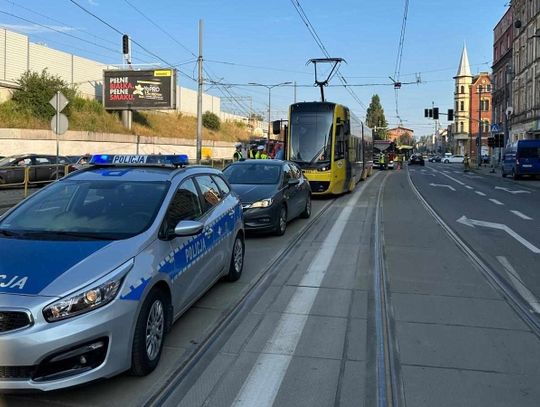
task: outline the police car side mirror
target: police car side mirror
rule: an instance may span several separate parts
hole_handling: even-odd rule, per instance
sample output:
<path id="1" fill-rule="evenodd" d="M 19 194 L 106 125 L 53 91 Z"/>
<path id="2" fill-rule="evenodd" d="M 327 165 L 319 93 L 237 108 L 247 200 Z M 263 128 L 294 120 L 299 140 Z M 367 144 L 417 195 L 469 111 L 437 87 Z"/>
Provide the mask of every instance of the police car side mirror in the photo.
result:
<path id="1" fill-rule="evenodd" d="M 179 222 L 176 226 L 174 230 L 174 235 L 179 237 L 184 236 L 190 236 L 195 235 L 201 233 L 204 227 L 203 223 L 196 221 L 184 220 Z"/>

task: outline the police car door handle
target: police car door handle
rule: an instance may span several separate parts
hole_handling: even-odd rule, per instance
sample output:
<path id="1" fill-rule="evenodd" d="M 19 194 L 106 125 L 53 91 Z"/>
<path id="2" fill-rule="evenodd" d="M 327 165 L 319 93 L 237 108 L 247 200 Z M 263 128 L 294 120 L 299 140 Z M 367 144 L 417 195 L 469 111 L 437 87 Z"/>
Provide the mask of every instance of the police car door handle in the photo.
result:
<path id="1" fill-rule="evenodd" d="M 213 229 L 210 227 L 206 229 L 204 233 L 205 233 L 205 236 L 209 238 L 210 237 L 211 237 L 213 233 Z"/>

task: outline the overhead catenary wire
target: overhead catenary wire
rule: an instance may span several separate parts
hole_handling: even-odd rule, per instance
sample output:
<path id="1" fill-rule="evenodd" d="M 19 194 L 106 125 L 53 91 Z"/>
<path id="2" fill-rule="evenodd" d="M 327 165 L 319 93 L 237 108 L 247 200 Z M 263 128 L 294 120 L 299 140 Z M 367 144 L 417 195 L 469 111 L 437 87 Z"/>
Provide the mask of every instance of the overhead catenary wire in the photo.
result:
<path id="1" fill-rule="evenodd" d="M 329 53 L 321 39 L 307 15 L 300 4 L 299 0 L 290 0 L 293 6 L 318 46 L 327 58 L 331 58 Z M 356 102 L 365 110 L 368 108 L 365 105 L 356 94 L 349 86 L 346 79 L 341 73 L 337 72 L 339 78 L 342 85 Z"/>
<path id="2" fill-rule="evenodd" d="M 170 39 L 178 45 L 180 46 L 192 56 L 196 58 L 195 63 L 198 59 L 198 57 L 194 52 L 181 42 L 174 36 L 151 18 L 145 12 L 138 8 L 134 5 L 128 0 L 123 1 L 132 8 L 147 21 L 155 27 L 157 28 Z M 223 96 L 232 98 L 232 99 L 248 117 L 252 112 L 236 98 L 228 88 L 218 86 L 218 89 Z M 210 75 L 207 69 L 203 68 L 204 71 L 207 76 L 210 77 Z M 193 79 L 195 75 L 193 72 Z"/>
<path id="3" fill-rule="evenodd" d="M 148 54 L 156 58 L 162 62 L 167 66 L 174 67 L 178 69 L 176 70 L 192 81 L 197 82 L 197 80 L 188 74 L 183 71 L 179 69 L 174 65 L 164 59 L 160 56 L 153 52 L 148 49 L 136 40 L 131 37 L 131 42 L 136 45 Z M 78 2 L 74 0 L 70 0 L 71 4 L 72 3 L 89 15 L 96 19 L 120 35 L 124 35 L 123 32 L 92 12 L 78 3 Z"/>
<path id="4" fill-rule="evenodd" d="M 45 14 L 39 12 L 33 9 L 24 6 L 11 0 L 1 0 L 3 1 L 33 14 L 41 17 L 61 25 L 71 30 L 80 32 L 86 34 L 84 35 L 89 35 L 104 42 L 106 42 L 112 45 L 117 45 L 109 39 L 105 38 L 99 36 L 86 31 L 80 28 L 74 27 L 69 25 L 64 22 Z"/>
<path id="5" fill-rule="evenodd" d="M 404 47 L 408 13 L 409 5 L 409 0 L 405 0 L 405 4 L 399 41 L 393 80 L 396 85 L 400 82 L 400 74 Z M 399 111 L 399 92 L 400 86 L 395 86 L 395 105 L 396 115 L 401 123 L 401 119 Z"/>

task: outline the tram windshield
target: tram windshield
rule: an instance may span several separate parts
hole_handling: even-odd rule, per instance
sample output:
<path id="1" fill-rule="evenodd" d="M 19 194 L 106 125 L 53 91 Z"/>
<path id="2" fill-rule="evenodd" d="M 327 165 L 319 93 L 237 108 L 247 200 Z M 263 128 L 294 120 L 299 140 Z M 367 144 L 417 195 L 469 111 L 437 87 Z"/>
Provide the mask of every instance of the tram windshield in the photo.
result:
<path id="1" fill-rule="evenodd" d="M 333 109 L 329 109 L 327 105 L 321 105 L 322 109 L 305 109 L 299 108 L 295 109 L 291 112 L 290 135 L 290 159 L 295 162 L 311 164 L 329 162 L 331 155 L 333 120 Z"/>

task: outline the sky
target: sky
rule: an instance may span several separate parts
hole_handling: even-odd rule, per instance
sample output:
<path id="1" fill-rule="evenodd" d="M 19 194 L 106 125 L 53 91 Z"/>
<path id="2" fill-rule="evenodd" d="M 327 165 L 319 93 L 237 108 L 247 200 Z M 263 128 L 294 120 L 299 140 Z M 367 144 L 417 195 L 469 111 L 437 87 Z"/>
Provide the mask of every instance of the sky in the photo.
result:
<path id="1" fill-rule="evenodd" d="M 126 33 L 144 49 L 133 43 L 133 63 L 142 68 L 153 66 L 174 66 L 180 71 L 179 85 L 192 89 L 196 88 L 199 19 L 203 21 L 203 53 L 207 94 L 230 98 L 222 101 L 222 108 L 244 115 L 251 109 L 267 118 L 269 90 L 265 87 L 247 85 L 253 83 L 269 85 L 291 82 L 298 84 L 277 86 L 271 90 L 271 120 L 286 119 L 288 106 L 295 101 L 320 101 L 320 91 L 314 87 L 314 69 L 308 60 L 325 56 L 297 12 L 298 7 L 302 9 L 329 56 L 346 60 L 339 66 L 339 73 L 350 86 L 353 95 L 343 87 L 339 77 L 334 75 L 325 91 L 326 100 L 346 105 L 363 121 L 373 94 L 379 94 L 389 127 L 400 125 L 414 130 L 416 138 L 434 131 L 434 121 L 424 118 L 424 109 L 434 105 L 444 112 L 453 106 L 454 75 L 457 71 L 463 46 L 467 46 L 472 73 L 491 71 L 494 27 L 507 10 L 509 0 L 409 0 L 400 67 L 397 61 L 406 0 L 330 0 L 162 0 L 156 3 L 142 0 L 0 0 L 0 26 L 29 35 L 31 41 L 108 64 L 122 64 L 121 33 Z M 403 83 L 401 89 L 395 90 L 390 77 Z M 99 17 L 104 23 L 82 10 L 77 4 Z M 441 127 L 448 124 L 442 115 Z"/>

